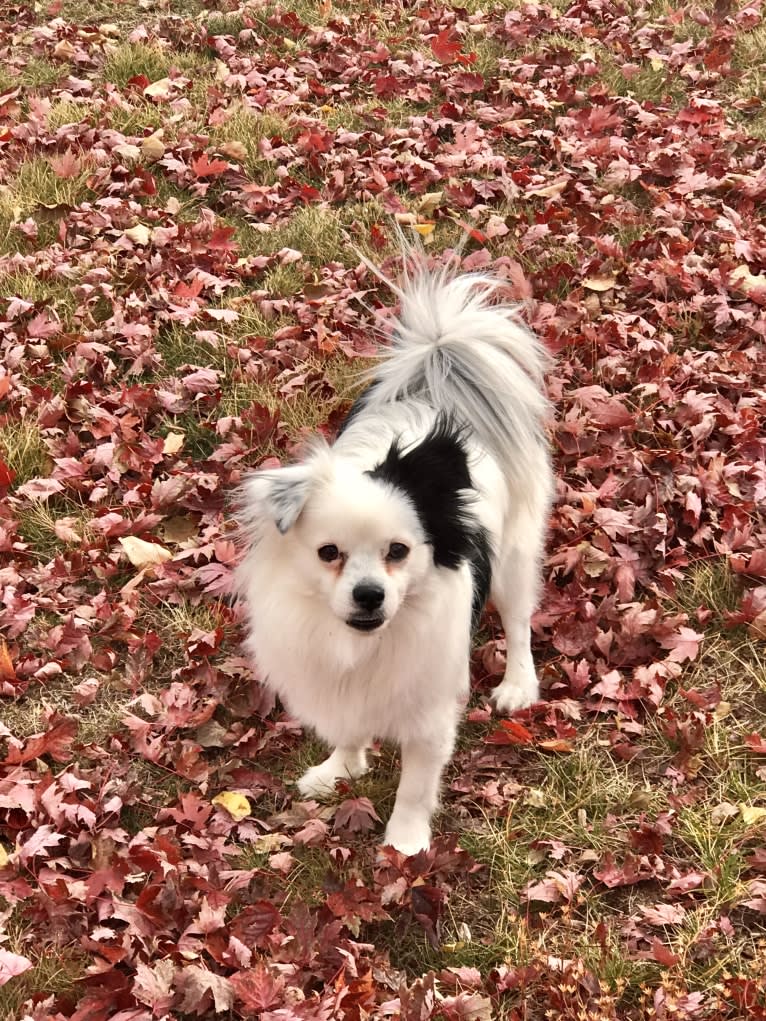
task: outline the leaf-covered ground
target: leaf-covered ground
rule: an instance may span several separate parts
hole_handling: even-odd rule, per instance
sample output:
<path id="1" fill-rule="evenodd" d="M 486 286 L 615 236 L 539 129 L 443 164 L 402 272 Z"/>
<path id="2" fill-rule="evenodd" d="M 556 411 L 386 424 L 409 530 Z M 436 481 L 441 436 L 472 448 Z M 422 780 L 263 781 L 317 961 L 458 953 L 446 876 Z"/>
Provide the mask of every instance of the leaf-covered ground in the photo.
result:
<path id="1" fill-rule="evenodd" d="M 48 0 L 0 5 L 0 1017 L 84 1021 L 195 1017 L 289 1019 L 766 1019 L 766 462 L 766 145 L 765 24 L 761 1 L 676 4 L 579 0 L 549 3 L 264 2 Z M 242 658 L 240 620 L 227 595 L 236 551 L 224 501 L 243 469 L 288 456 L 307 429 L 334 430 L 371 351 L 375 309 L 390 302 L 358 260 L 358 249 L 396 271 L 392 223 L 414 224 L 436 259 L 469 232 L 462 265 L 499 272 L 554 355 L 552 432 L 559 482 L 535 646 L 548 701 L 506 720 L 492 715 L 485 696 L 503 668 L 503 636 L 490 612 L 477 641 L 473 693 L 430 853 L 407 860 L 375 846 L 394 793 L 396 750 L 380 748 L 378 769 L 326 806 L 297 801 L 291 782 L 322 750 L 276 707 Z"/>

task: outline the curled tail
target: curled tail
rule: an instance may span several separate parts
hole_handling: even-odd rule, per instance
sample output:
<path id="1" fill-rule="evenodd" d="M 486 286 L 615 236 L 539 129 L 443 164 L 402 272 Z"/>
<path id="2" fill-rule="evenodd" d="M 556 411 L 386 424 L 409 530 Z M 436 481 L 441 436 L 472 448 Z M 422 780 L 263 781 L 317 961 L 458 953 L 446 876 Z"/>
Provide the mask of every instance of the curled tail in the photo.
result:
<path id="1" fill-rule="evenodd" d="M 438 410 L 449 413 L 474 432 L 482 445 L 512 474 L 523 476 L 530 453 L 544 444 L 544 422 L 549 408 L 542 384 L 549 357 L 540 342 L 518 319 L 515 306 L 494 300 L 503 282 L 488 274 L 453 274 L 449 269 L 427 270 L 420 259 L 399 286 L 387 282 L 399 299 L 401 308 L 395 320 L 392 347 L 381 350 L 381 362 L 374 371 L 375 384 L 365 402 L 368 407 L 408 398 L 420 398 Z"/>

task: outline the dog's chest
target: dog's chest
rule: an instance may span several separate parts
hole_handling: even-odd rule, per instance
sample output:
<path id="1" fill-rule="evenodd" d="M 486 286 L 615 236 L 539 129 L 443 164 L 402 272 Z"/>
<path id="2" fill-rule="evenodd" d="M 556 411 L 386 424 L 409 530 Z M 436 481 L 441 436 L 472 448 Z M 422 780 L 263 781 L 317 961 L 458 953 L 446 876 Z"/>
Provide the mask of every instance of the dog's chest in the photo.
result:
<path id="1" fill-rule="evenodd" d="M 335 647 L 336 655 L 325 657 L 317 653 L 318 644 L 310 642 L 292 642 L 288 651 L 283 645 L 277 650 L 268 640 L 258 644 L 257 656 L 269 684 L 276 690 L 289 712 L 316 731 L 321 738 L 334 745 L 355 745 L 377 738 L 404 741 L 443 729 L 445 712 L 453 717 L 468 686 L 468 636 L 439 637 L 439 642 L 427 634 L 417 636 L 390 632 L 379 639 L 372 637 L 369 652 L 348 666 L 343 660 L 342 635 Z M 333 644 L 324 642 L 322 652 Z"/>

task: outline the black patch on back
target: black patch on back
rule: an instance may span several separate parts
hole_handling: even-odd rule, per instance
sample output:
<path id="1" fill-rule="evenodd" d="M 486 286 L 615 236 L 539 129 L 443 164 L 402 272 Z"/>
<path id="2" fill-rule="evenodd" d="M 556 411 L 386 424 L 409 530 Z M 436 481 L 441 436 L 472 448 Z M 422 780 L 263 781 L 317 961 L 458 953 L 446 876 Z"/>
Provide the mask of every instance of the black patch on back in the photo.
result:
<path id="1" fill-rule="evenodd" d="M 429 432 L 422 441 L 402 452 L 397 439 L 393 442 L 384 460 L 367 474 L 399 488 L 411 499 L 433 551 L 435 565 L 455 569 L 467 558 L 473 563 L 476 554 L 479 562 L 488 561 L 488 555 L 477 554 L 477 536 L 482 531 L 470 508 L 470 490 L 472 485 L 462 431 L 449 416 L 439 416 Z M 482 575 L 487 571 L 482 566 Z"/>

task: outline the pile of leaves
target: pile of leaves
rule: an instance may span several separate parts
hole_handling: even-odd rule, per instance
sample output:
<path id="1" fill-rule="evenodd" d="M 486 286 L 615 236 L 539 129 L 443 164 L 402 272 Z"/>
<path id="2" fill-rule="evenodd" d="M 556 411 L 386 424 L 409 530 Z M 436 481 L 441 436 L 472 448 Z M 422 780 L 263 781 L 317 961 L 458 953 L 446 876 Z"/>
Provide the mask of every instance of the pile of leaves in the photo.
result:
<path id="1" fill-rule="evenodd" d="M 182 1016 L 280 1019 L 764 1018 L 766 751 L 766 521 L 766 145 L 766 96 L 751 65 L 764 34 L 761 3 L 669 6 L 592 0 L 451 6 L 389 3 L 118 3 L 6 3 L 0 17 L 0 1015 L 46 1021 L 127 1021 Z M 261 685 L 241 651 L 241 617 L 229 594 L 237 551 L 225 499 L 246 468 L 289 458 L 307 430 L 335 433 L 378 332 L 373 312 L 391 302 L 356 254 L 360 250 L 397 275 L 394 222 L 414 228 L 436 259 L 497 273 L 555 358 L 549 381 L 558 490 L 535 640 L 547 701 L 508 720 L 494 716 L 485 696 L 504 670 L 503 632 L 488 612 L 474 656 L 474 692 L 432 850 L 408 860 L 375 846 L 393 789 L 391 751 L 380 749 L 382 779 L 362 780 L 328 805 L 299 801 L 292 785 L 303 760 L 321 754 Z M 595 788 L 608 776 L 620 782 L 601 809 L 554 793 Z"/>

